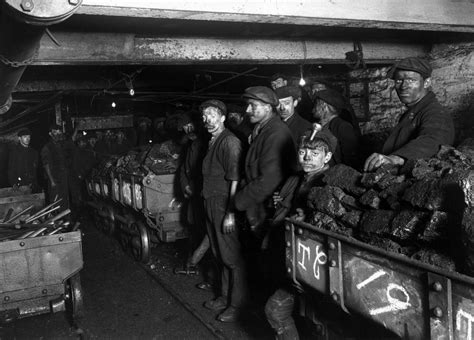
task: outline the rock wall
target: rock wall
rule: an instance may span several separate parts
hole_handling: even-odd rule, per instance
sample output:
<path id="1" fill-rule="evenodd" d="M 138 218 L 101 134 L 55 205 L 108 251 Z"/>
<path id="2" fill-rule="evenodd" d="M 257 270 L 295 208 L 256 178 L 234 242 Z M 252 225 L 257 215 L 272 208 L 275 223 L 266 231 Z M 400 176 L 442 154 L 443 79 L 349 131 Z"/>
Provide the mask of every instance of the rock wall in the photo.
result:
<path id="1" fill-rule="evenodd" d="M 453 117 L 456 130 L 455 146 L 466 138 L 474 136 L 474 43 L 461 43 L 457 44 L 446 44 L 434 45 L 429 57 L 433 69 L 432 78 L 432 88 L 441 103 Z M 394 127 L 405 108 L 403 104 L 399 101 L 395 91 L 393 81 L 387 78 L 388 67 L 382 68 L 369 68 L 365 70 L 358 70 L 350 71 L 344 76 L 344 80 L 335 84 L 342 88 L 346 88 L 346 94 L 350 99 L 357 116 L 361 119 L 360 125 L 363 136 L 375 133 L 385 133 Z M 365 93 L 364 82 L 368 83 L 369 100 L 368 115 L 366 112 L 364 100 Z M 349 83 L 350 92 L 344 85 L 344 81 Z"/>

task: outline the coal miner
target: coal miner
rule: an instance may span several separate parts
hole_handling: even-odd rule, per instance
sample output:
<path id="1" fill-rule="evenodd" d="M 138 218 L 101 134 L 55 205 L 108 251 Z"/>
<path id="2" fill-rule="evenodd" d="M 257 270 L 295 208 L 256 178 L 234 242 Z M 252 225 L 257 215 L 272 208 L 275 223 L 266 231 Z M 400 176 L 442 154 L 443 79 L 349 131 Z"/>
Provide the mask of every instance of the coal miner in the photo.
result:
<path id="1" fill-rule="evenodd" d="M 300 116 L 296 111 L 296 107 L 297 107 L 301 100 L 301 88 L 294 86 L 284 86 L 276 89 L 275 92 L 279 100 L 279 105 L 277 110 L 282 120 L 289 128 L 292 134 L 295 145 L 298 141 L 299 137 L 307 131 L 312 129 L 312 124 L 308 121 Z"/>
<path id="2" fill-rule="evenodd" d="M 291 132 L 287 125 L 282 121 L 275 111 L 279 103 L 278 97 L 271 89 L 263 86 L 248 87 L 242 96 L 247 102 L 247 113 L 251 123 L 255 124 L 250 140 L 250 146 L 245 159 L 245 180 L 241 189 L 237 192 L 235 200 L 236 208 L 241 211 L 245 211 L 247 218 L 252 230 L 257 231 L 262 229 L 269 213 L 268 208 L 271 204 L 272 195 L 286 179 L 296 168 L 296 151 Z"/>
<path id="3" fill-rule="evenodd" d="M 68 177 L 67 150 L 64 141 L 64 137 L 61 126 L 54 124 L 49 127 L 49 133 L 50 139 L 41 150 L 41 159 L 47 179 L 48 185 L 48 197 L 50 202 L 53 202 L 55 198 L 62 199 L 60 204 L 61 210 L 69 209 L 69 194 Z"/>
<path id="4" fill-rule="evenodd" d="M 401 117 L 398 124 L 391 133 L 384 144 L 381 153 L 374 153 L 366 159 L 364 166 L 364 171 L 371 171 L 385 164 L 403 165 L 407 160 L 432 157 L 438 151 L 441 145 L 451 145 L 454 140 L 454 128 L 452 117 L 443 108 L 436 99 L 435 95 L 430 89 L 432 68 L 428 62 L 419 58 L 407 58 L 392 66 L 392 77 L 395 83 L 395 89 L 400 100 L 408 109 Z"/>
<path id="5" fill-rule="evenodd" d="M 29 128 L 21 128 L 17 134 L 19 143 L 14 145 L 9 151 L 8 168 L 8 181 L 10 186 L 30 186 L 33 190 L 37 189 L 38 184 L 37 179 L 38 157 L 38 152 L 29 146 L 31 139 L 31 132 Z"/>
<path id="6" fill-rule="evenodd" d="M 268 321 L 274 330 L 278 339 L 298 339 L 298 333 L 292 315 L 296 298 L 296 292 L 287 276 L 285 258 L 285 248 L 283 222 L 285 217 L 290 216 L 298 220 L 304 220 L 307 197 L 313 187 L 324 185 L 322 178 L 329 167 L 329 162 L 337 144 L 336 138 L 327 130 L 306 133 L 299 139 L 298 150 L 298 161 L 302 171 L 298 174 L 289 177 L 279 192 L 273 198 L 276 209 L 272 224 L 273 241 L 271 245 L 273 256 L 272 266 L 274 266 L 273 273 L 273 280 L 276 290 L 268 300 L 265 307 L 265 313 Z"/>
<path id="7" fill-rule="evenodd" d="M 338 92 L 332 89 L 328 89 L 315 92 L 316 103 L 313 110 L 313 117 L 321 124 L 323 129 L 328 129 L 337 139 L 338 143 L 334 155 L 334 163 L 342 163 L 354 167 L 358 167 L 359 163 L 358 156 L 359 149 L 360 131 L 357 122 L 349 118 L 347 120 L 341 117 L 350 117 L 347 100 Z"/>
<path id="8" fill-rule="evenodd" d="M 218 268 L 221 274 L 221 288 L 219 296 L 215 299 L 205 302 L 204 307 L 216 311 L 224 310 L 217 316 L 217 320 L 223 322 L 231 322 L 236 321 L 246 298 L 246 284 L 244 264 L 239 237 L 239 231 L 236 227 L 234 204 L 234 198 L 240 178 L 240 166 L 242 154 L 242 148 L 240 140 L 229 130 L 224 127 L 227 111 L 225 104 L 218 100 L 208 100 L 201 104 L 200 108 L 205 128 L 211 135 L 207 152 L 203 160 L 202 167 L 203 184 L 202 193 L 206 217 L 206 224 L 212 251 L 218 263 Z"/>

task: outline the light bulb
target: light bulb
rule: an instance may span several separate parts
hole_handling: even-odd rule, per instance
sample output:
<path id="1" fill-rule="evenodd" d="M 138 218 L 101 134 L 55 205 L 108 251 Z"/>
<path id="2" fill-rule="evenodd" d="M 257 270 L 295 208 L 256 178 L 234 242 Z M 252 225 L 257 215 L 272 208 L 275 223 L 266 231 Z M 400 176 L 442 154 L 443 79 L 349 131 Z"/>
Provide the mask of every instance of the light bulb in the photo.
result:
<path id="1" fill-rule="evenodd" d="M 152 140 L 150 138 L 149 143 L 152 143 Z"/>
<path id="2" fill-rule="evenodd" d="M 134 96 L 135 92 L 133 88 L 130 88 L 129 92 L 130 96 Z"/>
<path id="3" fill-rule="evenodd" d="M 305 86 L 306 84 L 306 83 L 303 77 L 302 76 L 299 82 L 300 87 L 301 86 Z"/>
<path id="4" fill-rule="evenodd" d="M 82 132 L 83 136 L 86 136 L 88 134 L 86 133 L 88 132 L 84 131 Z"/>
<path id="5" fill-rule="evenodd" d="M 115 108 L 116 107 L 116 103 L 114 102 L 112 102 L 111 105 L 112 108 Z"/>

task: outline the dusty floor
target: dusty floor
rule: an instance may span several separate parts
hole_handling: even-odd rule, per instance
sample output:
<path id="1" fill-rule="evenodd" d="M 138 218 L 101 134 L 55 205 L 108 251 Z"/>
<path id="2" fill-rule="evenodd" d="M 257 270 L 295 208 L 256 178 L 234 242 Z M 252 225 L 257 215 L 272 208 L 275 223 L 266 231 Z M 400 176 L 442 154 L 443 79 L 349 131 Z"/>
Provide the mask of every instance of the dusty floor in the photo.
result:
<path id="1" fill-rule="evenodd" d="M 140 265 L 121 249 L 118 242 L 85 223 L 83 223 L 83 241 L 84 267 L 80 274 L 84 295 L 85 316 L 79 324 L 80 329 L 76 330 L 70 326 L 64 313 L 50 314 L 21 319 L 0 328 L 0 339 L 61 339 L 81 337 L 87 339 L 209 339 L 215 338 L 230 339 L 272 339 L 272 333 L 264 318 L 261 306 L 257 305 L 249 310 L 238 322 L 231 324 L 224 324 L 214 320 L 216 314 L 207 310 L 202 306 L 203 302 L 213 297 L 213 293 L 195 288 L 196 284 L 202 281 L 201 276 L 183 276 L 173 274 L 173 268 L 180 263 L 179 244 L 160 244 L 153 249 L 152 263 L 148 265 Z"/>

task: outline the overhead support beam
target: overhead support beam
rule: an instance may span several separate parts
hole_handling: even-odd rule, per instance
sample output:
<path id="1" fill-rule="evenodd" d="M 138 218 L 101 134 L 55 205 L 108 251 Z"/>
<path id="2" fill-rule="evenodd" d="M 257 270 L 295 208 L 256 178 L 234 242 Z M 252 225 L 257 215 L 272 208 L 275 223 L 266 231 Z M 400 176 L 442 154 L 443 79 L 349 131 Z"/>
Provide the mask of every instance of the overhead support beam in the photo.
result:
<path id="1" fill-rule="evenodd" d="M 470 0 L 412 0 L 408 1 L 374 0 L 355 1 L 351 0 L 235 0 L 231 1 L 197 0 L 150 1 L 146 0 L 84 0 L 79 14 L 111 16 L 189 20 L 241 22 L 346 27 L 403 30 L 443 31 L 452 32 L 474 32 L 474 22 L 472 18 L 474 11 L 474 2 Z"/>
<path id="2" fill-rule="evenodd" d="M 42 39 L 38 56 L 34 63 L 36 65 L 112 65 L 116 64 L 125 65 L 139 64 L 144 65 L 164 65 L 169 64 L 181 65 L 201 63 L 206 64 L 226 63 L 231 64 L 247 63 L 260 64 L 273 64 L 277 63 L 288 64 L 317 63 L 343 63 L 345 59 L 345 53 L 353 50 L 353 41 L 291 40 L 207 38 L 184 37 L 186 38 L 166 37 L 154 38 L 137 37 L 131 34 L 97 33 L 71 33 L 59 32 L 54 34 L 62 46 L 57 46 L 47 38 Z M 429 51 L 429 46 L 414 44 L 362 41 L 365 63 L 387 63 L 411 56 L 425 56 Z"/>

